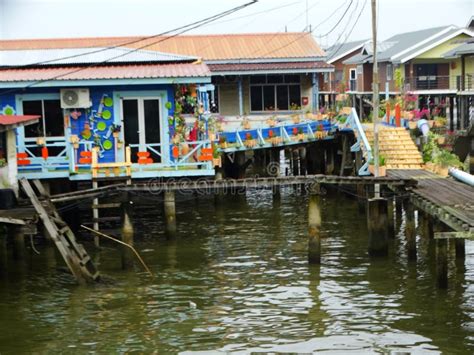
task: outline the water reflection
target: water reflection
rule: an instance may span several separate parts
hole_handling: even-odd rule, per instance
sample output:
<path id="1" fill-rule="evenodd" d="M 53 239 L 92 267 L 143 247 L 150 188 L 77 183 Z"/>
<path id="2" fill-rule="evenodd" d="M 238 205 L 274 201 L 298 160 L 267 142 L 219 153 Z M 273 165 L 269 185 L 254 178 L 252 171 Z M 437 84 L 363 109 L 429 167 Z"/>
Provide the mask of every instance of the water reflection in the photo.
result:
<path id="1" fill-rule="evenodd" d="M 410 351 L 414 353 L 472 353 L 474 349 L 474 266 L 472 245 L 467 242 L 466 274 L 460 273 L 456 264 L 450 266 L 455 279 L 448 291 L 437 290 L 434 274 L 433 244 L 418 231 L 417 240 L 419 250 L 417 262 L 407 262 L 403 215 L 397 223 L 397 236 L 391 241 L 389 258 L 371 260 L 367 255 L 367 233 L 364 216 L 358 212 L 357 202 L 338 194 L 329 194 L 322 199 L 322 266 L 307 266 L 307 225 L 306 196 L 283 190 L 280 201 L 274 203 L 271 191 L 248 192 L 244 197 L 210 196 L 197 198 L 191 195 L 177 197 L 178 236 L 166 239 L 162 222 L 162 209 L 159 203 L 138 207 L 136 211 L 136 246 L 157 277 L 151 280 L 139 267 L 127 273 L 121 270 L 119 248 L 108 244 L 98 253 L 101 271 L 107 276 L 104 284 L 86 288 L 76 287 L 68 274 L 57 272 L 58 263 L 53 246 L 46 244 L 37 245 L 41 255 L 32 254 L 28 247 L 26 261 L 17 261 L 0 245 L 0 266 L 9 272 L 0 272 L 0 352 L 143 352 L 207 354 L 221 352 L 372 353 Z"/>

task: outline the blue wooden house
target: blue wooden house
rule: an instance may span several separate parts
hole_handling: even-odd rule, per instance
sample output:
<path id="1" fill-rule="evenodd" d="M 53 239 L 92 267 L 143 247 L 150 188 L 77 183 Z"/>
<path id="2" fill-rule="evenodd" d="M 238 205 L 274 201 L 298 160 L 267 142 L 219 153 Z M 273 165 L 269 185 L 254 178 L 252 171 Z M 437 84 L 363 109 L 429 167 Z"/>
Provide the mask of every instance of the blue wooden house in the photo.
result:
<path id="1" fill-rule="evenodd" d="M 169 176 L 193 176 L 213 175 L 214 171 L 209 156 L 210 143 L 202 132 L 196 135 L 194 140 L 186 142 L 187 150 L 179 149 L 180 140 L 175 138 L 178 124 L 174 114 L 176 110 L 176 92 L 187 86 L 196 88 L 195 101 L 200 109 L 195 120 L 205 120 L 208 109 L 208 94 L 212 89 L 210 74 L 207 66 L 194 57 L 150 51 L 121 48 L 110 49 L 96 47 L 84 48 L 9 50 L 0 52 L 0 115 L 41 115 L 40 121 L 36 124 L 16 129 L 18 166 L 19 177 L 46 179 L 53 178 L 68 178 L 72 180 L 88 180 L 93 176 L 124 175 L 129 174 L 133 178 Z M 205 159 L 200 159 L 204 148 Z"/>

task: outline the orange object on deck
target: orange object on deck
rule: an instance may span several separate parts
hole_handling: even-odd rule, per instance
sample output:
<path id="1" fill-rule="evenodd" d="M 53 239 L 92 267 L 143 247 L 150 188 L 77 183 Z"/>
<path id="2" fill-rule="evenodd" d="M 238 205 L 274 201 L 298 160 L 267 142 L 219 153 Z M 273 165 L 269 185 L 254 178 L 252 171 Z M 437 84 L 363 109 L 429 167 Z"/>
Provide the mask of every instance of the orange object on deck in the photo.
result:
<path id="1" fill-rule="evenodd" d="M 174 145 L 172 148 L 172 154 L 173 158 L 177 159 L 179 156 L 179 149 L 177 145 Z"/>
<path id="2" fill-rule="evenodd" d="M 28 159 L 28 154 L 25 152 L 18 152 L 17 155 L 17 165 L 21 166 L 26 165 L 30 165 L 31 163 L 32 162 Z"/>
<path id="3" fill-rule="evenodd" d="M 43 146 L 41 151 L 42 157 L 42 158 L 46 160 L 49 156 L 49 152 L 47 147 L 45 146 Z"/>
<path id="4" fill-rule="evenodd" d="M 143 152 L 138 151 L 140 152 L 137 152 L 137 155 L 139 159 L 144 158 L 148 158 L 150 155 L 151 154 L 147 151 Z"/>
<path id="5" fill-rule="evenodd" d="M 401 125 L 401 109 L 399 104 L 397 103 L 395 106 L 395 123 L 397 127 L 400 127 Z"/>
<path id="6" fill-rule="evenodd" d="M 24 159 L 28 158 L 28 154 L 25 152 L 18 152 L 17 154 L 17 158 L 20 159 Z"/>

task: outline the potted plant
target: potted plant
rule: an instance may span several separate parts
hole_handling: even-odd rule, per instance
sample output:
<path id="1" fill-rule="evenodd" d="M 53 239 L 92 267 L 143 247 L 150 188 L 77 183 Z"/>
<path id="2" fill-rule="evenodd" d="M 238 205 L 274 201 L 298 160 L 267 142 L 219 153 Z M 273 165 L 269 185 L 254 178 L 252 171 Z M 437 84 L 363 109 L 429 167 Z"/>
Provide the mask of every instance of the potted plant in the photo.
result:
<path id="1" fill-rule="evenodd" d="M 434 118 L 434 127 L 445 127 L 447 124 L 447 119 L 444 117 L 438 116 Z"/>
<path id="2" fill-rule="evenodd" d="M 245 140 L 244 145 L 249 148 L 255 147 L 256 146 L 256 142 L 253 138 L 250 132 L 247 132 L 245 136 Z"/>
<path id="3" fill-rule="evenodd" d="M 251 129 L 250 120 L 249 122 L 248 118 L 244 118 L 243 122 L 242 120 L 242 125 L 244 129 L 244 130 L 248 130 Z"/>
<path id="4" fill-rule="evenodd" d="M 227 142 L 227 140 L 225 136 L 221 135 L 219 138 L 219 142 L 220 146 L 222 149 L 226 149 L 228 147 Z"/>
<path id="5" fill-rule="evenodd" d="M 298 129 L 297 140 L 301 142 L 304 141 L 305 137 L 304 132 L 303 134 L 303 129 L 301 128 Z"/>
<path id="6" fill-rule="evenodd" d="M 324 137 L 323 128 L 323 127 L 320 123 L 317 127 L 316 134 L 316 138 L 321 139 Z"/>
<path id="7" fill-rule="evenodd" d="M 385 158 L 383 155 L 379 155 L 379 176 L 381 177 L 386 176 L 386 166 L 385 168 L 386 163 Z M 369 162 L 369 172 L 373 175 L 375 175 L 375 171 L 374 158 L 372 158 Z"/>
<path id="8" fill-rule="evenodd" d="M 292 117 L 292 120 L 294 124 L 296 124 L 300 123 L 300 115 L 298 114 L 294 114 L 290 117 Z"/>
<path id="9" fill-rule="evenodd" d="M 221 167 L 222 165 L 222 161 L 220 153 L 216 144 L 212 144 L 213 163 L 213 167 Z"/>
<path id="10" fill-rule="evenodd" d="M 268 126 L 270 127 L 274 127 L 276 124 L 276 122 L 274 118 L 272 117 L 268 119 L 267 122 Z"/>
<path id="11" fill-rule="evenodd" d="M 111 130 L 114 138 L 118 138 L 121 130 L 121 126 L 116 124 L 112 124 L 111 126 Z"/>
<path id="12" fill-rule="evenodd" d="M 123 146 L 123 140 L 122 142 L 119 138 L 117 141 L 116 147 L 117 145 L 117 149 L 121 149 Z"/>
<path id="13" fill-rule="evenodd" d="M 189 146 L 187 142 L 182 142 L 179 144 L 181 155 L 184 156 L 189 153 L 190 149 Z"/>

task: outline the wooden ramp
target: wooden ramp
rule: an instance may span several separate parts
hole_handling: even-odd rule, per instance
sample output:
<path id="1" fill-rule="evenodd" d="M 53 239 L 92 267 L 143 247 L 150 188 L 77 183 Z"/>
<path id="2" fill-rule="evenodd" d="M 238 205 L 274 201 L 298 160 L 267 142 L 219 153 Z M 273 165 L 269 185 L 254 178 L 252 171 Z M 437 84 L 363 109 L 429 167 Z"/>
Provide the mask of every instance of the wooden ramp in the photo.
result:
<path id="1" fill-rule="evenodd" d="M 442 177 L 433 173 L 423 170 L 408 169 L 402 170 L 388 170 L 388 177 L 392 178 L 409 179 L 413 179 L 418 182 L 416 186 L 412 188 L 411 200 L 416 206 L 449 226 L 457 232 L 474 232 L 474 188 L 468 185 L 449 178 Z"/>
<path id="2" fill-rule="evenodd" d="M 79 283 L 85 283 L 99 280 L 99 275 L 88 254 L 81 244 L 77 244 L 74 234 L 67 224 L 61 218 L 39 180 L 34 180 L 33 182 L 40 196 L 38 196 L 26 178 L 21 178 L 20 183 L 22 188 L 30 200 L 51 239 L 53 240 L 58 250 L 66 263 L 68 267 Z"/>
<path id="3" fill-rule="evenodd" d="M 421 169 L 423 166 L 423 161 L 422 156 L 410 135 L 408 130 L 402 127 L 379 126 L 379 153 L 385 157 L 385 164 L 387 169 Z M 364 130 L 373 151 L 373 144 L 374 138 L 372 125 L 364 125 Z"/>

